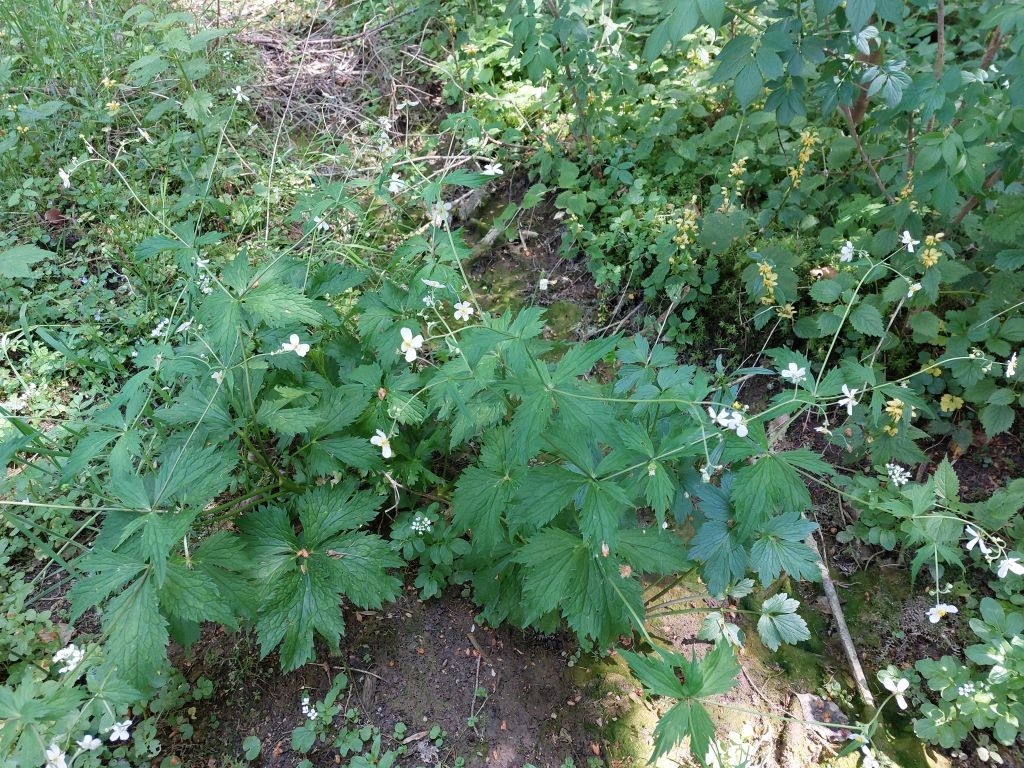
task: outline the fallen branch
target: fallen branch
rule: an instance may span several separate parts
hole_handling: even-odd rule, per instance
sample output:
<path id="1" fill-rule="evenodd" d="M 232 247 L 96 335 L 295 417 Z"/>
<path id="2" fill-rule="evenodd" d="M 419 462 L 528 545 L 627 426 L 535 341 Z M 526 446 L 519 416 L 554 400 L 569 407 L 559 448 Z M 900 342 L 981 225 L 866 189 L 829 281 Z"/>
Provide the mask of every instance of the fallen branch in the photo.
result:
<path id="1" fill-rule="evenodd" d="M 815 552 L 819 569 L 822 579 L 823 590 L 830 606 L 840 639 L 849 662 L 856 686 L 861 697 L 869 707 L 875 708 L 875 701 L 870 690 L 847 626 L 841 604 L 834 583 L 831 578 L 816 541 L 811 533 L 807 538 L 805 543 Z"/>

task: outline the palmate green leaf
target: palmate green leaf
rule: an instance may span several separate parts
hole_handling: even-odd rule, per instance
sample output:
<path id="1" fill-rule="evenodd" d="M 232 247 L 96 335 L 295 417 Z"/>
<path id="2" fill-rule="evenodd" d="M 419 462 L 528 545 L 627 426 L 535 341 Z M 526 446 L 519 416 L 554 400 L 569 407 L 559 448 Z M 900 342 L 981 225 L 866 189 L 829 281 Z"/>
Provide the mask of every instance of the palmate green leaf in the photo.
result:
<path id="1" fill-rule="evenodd" d="M 642 627 L 644 614 L 641 584 L 635 578 L 623 578 L 619 571 L 617 562 L 613 558 L 594 556 L 588 553 L 582 561 L 584 565 L 579 574 L 579 578 L 562 601 L 562 613 L 568 624 L 579 636 L 592 638 L 600 645 L 609 645 L 619 637 Z"/>
<path id="2" fill-rule="evenodd" d="M 307 297 L 301 289 L 270 281 L 261 281 L 259 285 L 244 292 L 239 300 L 241 308 L 255 320 L 269 328 L 277 328 L 301 325 L 317 325 L 322 319 L 322 314 L 316 307 L 315 302 Z"/>
<path id="3" fill-rule="evenodd" d="M 727 514 L 708 512 L 708 519 L 700 526 L 692 540 L 689 552 L 690 557 L 703 563 L 702 575 L 712 595 L 722 594 L 730 582 L 741 578 L 746 574 L 748 558 L 745 546 L 735 529 L 729 527 Z"/>
<path id="4" fill-rule="evenodd" d="M 188 568 L 182 558 L 176 558 L 167 564 L 166 577 L 158 592 L 159 602 L 165 612 L 181 619 L 193 622 L 215 621 L 234 630 L 237 626 L 232 607 L 221 593 L 216 583 L 204 571 Z"/>
<path id="5" fill-rule="evenodd" d="M 519 487 L 525 470 L 519 462 L 518 448 L 509 429 L 503 427 L 492 430 L 487 434 L 478 465 L 466 469 L 457 481 L 452 508 L 452 522 L 457 531 L 471 531 L 474 545 L 484 551 L 493 550 L 506 541 L 507 537 L 503 520 Z"/>
<path id="6" fill-rule="evenodd" d="M 770 520 L 759 528 L 759 536 L 750 549 L 750 564 L 758 573 L 759 579 L 763 585 L 770 585 L 783 571 L 798 579 L 820 580 L 820 572 L 814 552 L 804 541 L 809 534 L 817 529 L 818 525 L 802 518 L 799 512 L 790 512 Z"/>
<path id="7" fill-rule="evenodd" d="M 108 603 L 103 612 L 103 627 L 107 640 L 104 648 L 106 660 L 128 683 L 143 692 L 152 690 L 157 684 L 157 675 L 166 663 L 166 650 L 169 639 L 167 620 L 161 615 L 156 584 L 149 573 L 145 573 Z"/>
<path id="8" fill-rule="evenodd" d="M 732 650 L 727 642 L 719 642 L 699 663 L 695 657 L 689 660 L 675 653 L 660 650 L 658 655 L 642 656 L 624 651 L 619 651 L 637 677 L 651 693 L 679 699 L 678 703 L 663 716 L 655 730 L 655 749 L 652 761 L 669 752 L 686 737 L 690 738 L 691 753 L 703 766 L 715 729 L 699 700 L 724 693 L 732 689 L 740 669 Z"/>
<path id="9" fill-rule="evenodd" d="M 771 597 L 762 604 L 761 613 L 757 625 L 762 642 L 771 650 L 776 652 L 782 643 L 792 644 L 811 638 L 806 621 L 796 613 L 800 601 L 788 597 L 788 593 L 781 593 Z"/>
<path id="10" fill-rule="evenodd" d="M 774 513 L 798 511 L 810 508 L 811 500 L 805 483 L 794 467 L 806 468 L 809 459 L 813 459 L 813 454 L 807 451 L 768 453 L 752 464 L 745 466 L 736 472 L 731 498 L 736 510 L 737 533 L 743 538 L 748 537 Z"/>
<path id="11" fill-rule="evenodd" d="M 281 667 L 286 670 L 293 669 L 309 660 L 312 654 L 314 633 L 322 635 L 334 649 L 345 629 L 340 603 L 343 596 L 362 607 L 379 607 L 384 601 L 396 598 L 401 585 L 386 569 L 401 566 L 402 562 L 386 542 L 375 535 L 349 530 L 372 518 L 379 503 L 378 497 L 356 492 L 354 483 L 334 488 L 322 487 L 306 492 L 297 502 L 302 531 L 296 535 L 286 512 L 276 507 L 263 508 L 241 520 L 239 524 L 250 552 L 256 562 L 253 572 L 260 584 L 260 603 L 258 612 L 257 631 L 264 656 L 280 645 Z"/>
<path id="12" fill-rule="evenodd" d="M 224 531 L 218 531 L 205 538 L 192 555 L 192 567 L 206 576 L 216 587 L 219 593 L 231 607 L 235 615 L 250 619 L 256 616 L 257 602 L 253 585 L 244 573 L 250 567 L 250 559 L 244 544 L 238 536 Z"/>
<path id="13" fill-rule="evenodd" d="M 257 423 L 273 432 L 277 435 L 289 441 L 299 434 L 306 432 L 319 423 L 320 415 L 309 408 L 301 407 L 287 407 L 287 401 L 276 401 L 262 400 L 255 417 Z"/>

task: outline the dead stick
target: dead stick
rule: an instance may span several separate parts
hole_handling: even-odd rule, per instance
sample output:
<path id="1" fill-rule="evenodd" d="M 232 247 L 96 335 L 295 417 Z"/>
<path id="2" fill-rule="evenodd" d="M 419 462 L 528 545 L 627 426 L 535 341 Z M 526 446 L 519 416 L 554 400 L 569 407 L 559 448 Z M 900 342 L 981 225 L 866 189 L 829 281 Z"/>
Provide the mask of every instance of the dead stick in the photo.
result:
<path id="1" fill-rule="evenodd" d="M 870 707 L 874 708 L 875 704 L 846 623 L 845 618 L 837 592 L 813 535 L 808 535 L 805 543 L 815 552 L 822 579 L 823 590 L 829 603 L 842 645 L 847 656 L 856 685 L 861 697 Z"/>

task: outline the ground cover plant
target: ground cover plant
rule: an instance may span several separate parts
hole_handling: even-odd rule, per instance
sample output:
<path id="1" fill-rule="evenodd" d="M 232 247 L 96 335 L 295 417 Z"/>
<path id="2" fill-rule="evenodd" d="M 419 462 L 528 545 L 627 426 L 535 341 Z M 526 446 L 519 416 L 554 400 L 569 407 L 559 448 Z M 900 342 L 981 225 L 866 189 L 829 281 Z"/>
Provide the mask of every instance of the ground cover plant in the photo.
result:
<path id="1" fill-rule="evenodd" d="M 0 501 L 0 757 L 5 765 L 177 765 L 192 760 L 227 765 L 379 765 L 600 764 L 666 759 L 705 766 L 778 765 L 787 749 L 816 744 L 816 765 L 921 765 L 925 761 L 1020 762 L 1024 713 L 1024 485 L 1017 417 L 1023 403 L 1017 359 L 1024 328 L 1020 250 L 1020 11 L 1014 4 L 829 0 L 443 4 L 247 4 L 0 3 L 0 191 L 5 199 L 0 271 L 3 306 L 0 449 L 6 469 Z M 612 665 L 631 687 L 621 696 L 657 715 L 628 756 L 610 714 L 597 732 L 518 735 L 523 752 L 490 751 L 502 648 L 482 645 L 485 630 L 562 638 L 565 667 Z M 383 641 L 352 645 L 370 622 L 455 597 L 469 601 L 465 715 L 446 726 L 419 709 L 403 720 L 373 707 Z M 273 670 L 292 715 L 280 738 L 240 732 L 224 702 L 234 685 L 252 697 Z M 881 641 L 859 599 L 894 600 L 885 589 L 850 589 L 858 577 L 903 594 Z M 792 664 L 810 646 L 839 660 L 830 679 L 808 685 Z M 788 693 L 777 702 L 750 681 L 758 663 L 780 669 Z M 424 634 L 400 623 L 394 641 L 428 657 Z M 730 712 L 775 725 L 761 734 L 729 724 Z M 223 728 L 236 733 L 205 752 L 188 744 Z M 228 675 L 211 659 L 229 647 Z M 678 638 L 664 628 L 692 616 Z M 760 699 L 736 702 L 745 685 Z"/>

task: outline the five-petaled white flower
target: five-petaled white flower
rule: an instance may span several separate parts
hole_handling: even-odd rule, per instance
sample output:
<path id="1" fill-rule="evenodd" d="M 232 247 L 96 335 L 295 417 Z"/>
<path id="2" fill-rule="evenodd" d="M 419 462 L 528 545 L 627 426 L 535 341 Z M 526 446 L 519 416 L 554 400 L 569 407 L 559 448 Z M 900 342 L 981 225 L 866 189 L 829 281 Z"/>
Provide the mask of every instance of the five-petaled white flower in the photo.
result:
<path id="1" fill-rule="evenodd" d="M 433 226 L 438 228 L 447 227 L 451 219 L 450 212 L 453 206 L 451 202 L 436 201 L 431 206 L 429 210 L 429 215 Z"/>
<path id="2" fill-rule="evenodd" d="M 66 758 L 65 754 L 58 745 L 54 743 L 49 746 L 45 751 L 44 755 L 46 760 L 45 768 L 67 768 Z"/>
<path id="3" fill-rule="evenodd" d="M 806 368 L 798 366 L 796 362 L 790 362 L 786 369 L 780 371 L 780 376 L 784 379 L 788 380 L 796 386 L 806 378 Z"/>
<path id="4" fill-rule="evenodd" d="M 895 699 L 900 709 L 903 710 L 907 709 L 908 704 L 903 694 L 910 688 L 910 681 L 902 677 L 897 679 L 887 678 L 883 680 L 883 686 L 889 691 L 895 694 Z"/>
<path id="5" fill-rule="evenodd" d="M 958 613 L 958 608 L 953 605 L 943 603 L 939 603 L 928 609 L 927 616 L 930 622 L 934 624 L 939 622 L 943 618 L 948 615 Z"/>
<path id="6" fill-rule="evenodd" d="M 126 741 L 130 738 L 129 730 L 128 730 L 132 723 L 131 719 L 120 722 L 115 722 L 110 729 L 109 741 L 113 742 L 120 741 Z"/>
<path id="7" fill-rule="evenodd" d="M 908 253 L 914 253 L 916 244 L 917 245 L 921 242 L 914 239 L 908 230 L 905 230 L 901 236 L 901 242 L 907 249 Z"/>
<path id="8" fill-rule="evenodd" d="M 842 385 L 842 391 L 845 396 L 838 401 L 838 405 L 847 408 L 848 415 L 852 416 L 854 407 L 859 401 L 855 398 L 859 391 L 856 389 L 851 389 L 845 384 Z"/>
<path id="9" fill-rule="evenodd" d="M 387 459 L 391 458 L 393 454 L 389 438 L 383 430 L 377 429 L 375 435 L 370 438 L 371 444 L 381 448 L 383 458 Z"/>
<path id="10" fill-rule="evenodd" d="M 404 192 L 407 188 L 407 185 L 399 173 L 393 173 L 390 178 L 390 181 L 388 187 L 388 192 L 393 195 L 400 194 Z"/>
<path id="11" fill-rule="evenodd" d="M 907 296 L 908 299 L 913 297 L 916 293 L 922 289 L 922 286 L 920 282 L 915 282 L 909 286 Z"/>
<path id="12" fill-rule="evenodd" d="M 708 407 L 707 411 L 712 421 L 721 427 L 735 432 L 738 437 L 746 437 L 749 432 L 745 416 L 739 411 L 726 408 L 717 411 L 712 407 Z"/>
<path id="13" fill-rule="evenodd" d="M 841 248 L 839 257 L 841 262 L 851 262 L 856 252 L 855 248 L 851 240 L 847 240 Z"/>
<path id="14" fill-rule="evenodd" d="M 965 544 L 966 551 L 971 551 L 977 545 L 982 555 L 987 555 L 991 550 L 985 542 L 983 533 L 969 525 L 964 528 L 964 534 L 969 539 Z"/>
<path id="15" fill-rule="evenodd" d="M 1007 557 L 1002 560 L 999 565 L 997 571 L 997 576 L 1001 579 L 1006 577 L 1009 572 L 1019 576 L 1024 574 L 1024 565 L 1018 557 Z"/>
<path id="16" fill-rule="evenodd" d="M 224 375 L 224 371 L 214 371 L 210 376 L 213 380 L 219 384 L 221 384 L 223 380 Z"/>
<path id="17" fill-rule="evenodd" d="M 499 176 L 503 174 L 502 165 L 501 163 L 487 163 L 481 173 L 486 176 Z"/>
<path id="18" fill-rule="evenodd" d="M 71 179 L 70 172 L 66 171 L 64 168 L 60 168 L 58 172 L 59 177 L 61 181 L 62 185 L 65 189 L 69 189 L 71 186 Z"/>
<path id="19" fill-rule="evenodd" d="M 305 357 L 310 349 L 310 345 L 306 343 L 300 343 L 300 337 L 296 334 L 291 334 L 288 342 L 282 342 L 281 351 L 286 352 L 294 352 L 300 357 Z"/>
<path id="20" fill-rule="evenodd" d="M 321 217 L 319 216 L 314 216 L 313 221 L 316 230 L 323 232 L 330 231 L 332 228 L 331 224 Z"/>
<path id="21" fill-rule="evenodd" d="M 428 287 L 434 289 L 440 289 L 444 287 L 444 284 L 438 281 L 427 279 L 421 279 L 421 282 Z"/>
<path id="22" fill-rule="evenodd" d="M 98 738 L 87 733 L 83 738 L 76 741 L 76 743 L 80 749 L 87 751 L 94 751 L 102 747 L 102 741 Z"/>
<path id="23" fill-rule="evenodd" d="M 249 96 L 245 93 L 240 85 L 236 85 L 232 90 L 231 88 L 231 93 L 235 98 L 236 102 L 240 103 L 250 101 Z"/>
<path id="24" fill-rule="evenodd" d="M 463 301 L 455 304 L 454 307 L 455 311 L 454 316 L 455 319 L 462 322 L 467 322 L 474 313 L 474 309 L 469 301 Z"/>
<path id="25" fill-rule="evenodd" d="M 1005 373 L 1006 378 L 1013 378 L 1016 374 L 1018 356 L 1016 351 L 1011 354 L 1011 355 L 1006 364 Z"/>
<path id="26" fill-rule="evenodd" d="M 423 336 L 418 334 L 414 336 L 411 329 L 404 327 L 400 329 L 402 339 L 400 350 L 404 355 L 407 362 L 414 362 L 417 357 L 417 350 L 423 347 L 424 341 Z"/>

